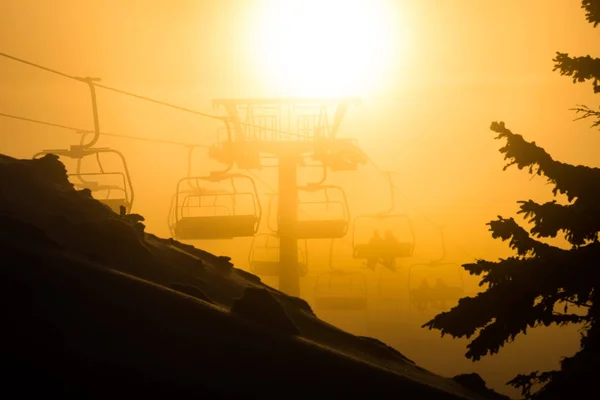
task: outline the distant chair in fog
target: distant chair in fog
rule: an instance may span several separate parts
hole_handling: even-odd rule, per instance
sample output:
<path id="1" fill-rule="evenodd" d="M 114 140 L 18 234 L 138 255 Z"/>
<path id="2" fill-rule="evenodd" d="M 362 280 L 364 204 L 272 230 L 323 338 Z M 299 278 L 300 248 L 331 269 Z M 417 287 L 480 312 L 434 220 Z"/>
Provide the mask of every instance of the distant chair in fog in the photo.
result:
<path id="1" fill-rule="evenodd" d="M 400 244 L 399 240 L 396 237 L 391 230 L 386 230 L 385 237 L 383 240 L 383 246 L 387 248 L 392 248 L 392 249 Z M 396 262 L 395 257 L 391 256 L 385 258 L 381 260 L 382 264 L 391 270 L 395 272 L 396 266 Z"/>
<path id="2" fill-rule="evenodd" d="M 378 230 L 375 230 L 371 238 L 368 243 L 370 245 L 375 246 L 379 246 L 383 244 L 384 242 L 383 238 L 380 235 Z M 380 260 L 376 257 L 371 258 L 367 259 L 366 264 L 367 268 L 374 270 L 376 265 Z"/>

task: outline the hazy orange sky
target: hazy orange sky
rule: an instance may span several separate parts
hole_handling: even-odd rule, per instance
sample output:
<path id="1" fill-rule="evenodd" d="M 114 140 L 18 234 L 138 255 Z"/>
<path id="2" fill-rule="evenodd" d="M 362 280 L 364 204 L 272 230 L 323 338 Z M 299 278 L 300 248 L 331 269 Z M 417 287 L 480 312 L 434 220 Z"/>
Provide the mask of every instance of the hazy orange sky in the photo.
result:
<path id="1" fill-rule="evenodd" d="M 547 192 L 543 184 L 530 183 L 526 174 L 501 171 L 502 159 L 488 126 L 492 120 L 504 119 L 509 127 L 546 147 L 556 157 L 566 161 L 597 164 L 596 146 L 600 140 L 587 122 L 571 123 L 574 115 L 567 109 L 579 103 L 594 103 L 590 84 L 576 85 L 552 71 L 555 50 L 584 55 L 596 50 L 599 32 L 586 23 L 578 2 L 511 1 L 490 3 L 467 0 L 427 2 L 413 1 L 385 1 L 385 7 L 397 15 L 398 35 L 405 34 L 403 52 L 390 57 L 390 73 L 363 96 L 362 105 L 351 110 L 345 121 L 341 135 L 357 137 L 365 150 L 387 168 L 397 169 L 396 182 L 421 210 L 451 225 L 461 224 L 470 233 L 477 229 L 485 242 L 490 242 L 483 224 L 498 213 L 513 213 L 520 191 Z M 98 76 L 106 84 L 204 111 L 216 112 L 209 103 L 216 97 L 262 97 L 285 94 L 285 88 L 272 88 L 256 68 L 263 43 L 256 39 L 268 1 L 62 1 L 44 2 L 25 0 L 17 2 L 2 2 L 0 16 L 0 48 L 4 52 L 75 75 Z M 84 127 L 92 126 L 86 86 L 1 58 L 0 97 L 1 111 Z M 202 119 L 99 90 L 101 125 L 107 131 L 208 143 L 214 141 L 214 127 Z M 67 145 L 74 139 L 70 133 L 2 119 L 0 127 L 14 134 L 0 138 L 3 150 L 25 157 L 37 149 Z M 181 150 L 103 137 L 104 145 L 115 145 L 127 153 L 142 151 L 153 154 L 151 164 L 165 174 L 184 170 L 173 165 Z M 139 175 L 153 166 L 132 166 L 139 187 L 138 211 L 149 210 L 140 196 L 144 186 Z M 346 18 L 342 5 L 329 18 L 334 22 Z M 150 217 L 149 225 L 164 229 L 163 220 L 154 225 Z M 311 59 L 311 55 L 299 51 L 298 58 Z"/>
<path id="2" fill-rule="evenodd" d="M 361 92 L 362 105 L 350 109 L 339 135 L 357 138 L 364 149 L 385 168 L 397 170 L 393 178 L 400 189 L 398 207 L 412 216 L 422 233 L 421 248 L 436 247 L 425 216 L 445 225 L 452 247 L 450 257 L 467 262 L 476 257 L 494 258 L 511 254 L 506 245 L 490 238 L 485 223 L 499 215 L 512 216 L 517 210 L 516 200 L 533 198 L 539 201 L 550 199 L 550 187 L 540 178 L 531 179 L 525 171 L 502 171 L 501 145 L 488 128 L 493 120 L 504 120 L 509 128 L 546 148 L 554 157 L 566 162 L 599 166 L 600 131 L 589 129 L 590 121 L 571 122 L 576 116 L 568 109 L 578 104 L 598 105 L 589 83 L 575 85 L 552 70 L 556 50 L 574 55 L 599 55 L 600 31 L 586 22 L 580 1 L 511 0 L 491 2 L 474 0 L 388 1 L 379 4 L 389 12 L 389 42 L 378 43 L 391 54 L 368 89 Z M 104 84 L 202 111 L 221 113 L 210 105 L 215 97 L 262 97 L 294 95 L 271 81 L 264 69 L 266 45 L 258 34 L 271 24 L 265 13 L 272 1 L 112 0 L 66 1 L 21 0 L 0 2 L 0 51 L 71 74 L 101 77 Z M 85 128 L 93 126 L 86 86 L 0 57 L 0 111 Z M 127 155 L 137 193 L 134 211 L 145 215 L 149 231 L 166 236 L 168 206 L 177 179 L 185 174 L 185 148 L 103 137 L 98 145 L 116 147 Z M 200 118 L 99 90 L 98 95 L 102 131 L 207 144 L 214 141 L 215 124 Z M 19 157 L 29 157 L 40 149 L 70 146 L 78 137 L 71 132 L 0 118 L 0 152 Z M 335 31 L 338 22 L 350 19 L 343 1 L 317 20 L 332 22 L 329 28 L 306 25 L 305 30 L 320 29 L 324 39 Z M 293 55 L 303 62 L 327 63 L 326 57 L 317 57 L 304 47 Z M 344 179 L 367 184 L 370 169 Z M 350 189 L 362 204 L 366 200 L 360 183 Z M 338 32 L 336 40 L 347 49 L 353 49 Z M 357 23 L 356 30 L 366 32 L 368 26 Z M 324 10 L 315 6 L 315 18 Z"/>

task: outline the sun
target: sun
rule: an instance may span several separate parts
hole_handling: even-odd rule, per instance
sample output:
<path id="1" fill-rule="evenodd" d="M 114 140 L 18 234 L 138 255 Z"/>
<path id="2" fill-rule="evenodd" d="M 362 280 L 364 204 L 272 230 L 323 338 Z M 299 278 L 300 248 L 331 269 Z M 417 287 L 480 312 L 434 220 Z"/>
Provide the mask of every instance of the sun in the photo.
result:
<path id="1" fill-rule="evenodd" d="M 398 66 L 399 58 L 405 54 L 409 39 L 405 25 L 398 17 L 398 3 L 384 0 L 268 0 L 260 9 L 252 41 L 252 57 L 260 76 L 271 92 L 276 92 L 279 96 L 308 97 L 329 96 L 361 96 L 384 84 L 391 69 Z"/>

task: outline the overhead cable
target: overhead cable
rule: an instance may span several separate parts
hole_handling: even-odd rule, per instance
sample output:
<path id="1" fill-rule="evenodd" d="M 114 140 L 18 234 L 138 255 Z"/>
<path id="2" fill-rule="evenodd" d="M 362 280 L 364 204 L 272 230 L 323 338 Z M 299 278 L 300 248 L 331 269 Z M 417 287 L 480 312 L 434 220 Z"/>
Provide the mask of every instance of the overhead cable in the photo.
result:
<path id="1" fill-rule="evenodd" d="M 101 135 L 142 141 L 177 145 L 202 147 L 209 148 L 212 146 L 201 144 L 194 144 L 190 143 L 157 139 L 113 133 L 101 132 Z M 93 133 L 93 131 L 65 125 L 44 121 L 0 112 L 0 116 L 40 124 L 69 130 L 84 134 Z"/>

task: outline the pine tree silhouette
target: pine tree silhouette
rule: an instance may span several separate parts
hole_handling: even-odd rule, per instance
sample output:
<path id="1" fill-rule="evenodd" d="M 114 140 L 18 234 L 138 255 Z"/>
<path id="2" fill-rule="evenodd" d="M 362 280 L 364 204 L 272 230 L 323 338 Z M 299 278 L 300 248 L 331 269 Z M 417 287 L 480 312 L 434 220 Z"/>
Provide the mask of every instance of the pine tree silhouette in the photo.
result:
<path id="1" fill-rule="evenodd" d="M 580 349 L 574 356 L 562 359 L 560 371 L 536 372 L 515 377 L 508 384 L 520 389 L 527 399 L 561 399 L 593 396 L 600 376 L 600 358 L 598 317 L 600 272 L 600 169 L 580 165 L 576 166 L 556 161 L 539 146 L 510 131 L 503 122 L 492 122 L 491 129 L 507 144 L 499 150 L 509 162 L 504 169 L 515 164 L 519 169 L 528 168 L 530 174 L 544 175 L 554 187 L 553 194 L 567 195 L 568 204 L 560 204 L 556 200 L 542 204 L 529 200 L 520 202 L 520 212 L 534 227 L 528 232 L 512 218 L 499 217 L 488 224 L 493 238 L 508 242 L 517 255 L 495 262 L 482 260 L 462 266 L 471 274 L 482 276 L 481 285 L 488 285 L 487 289 L 474 297 L 463 298 L 452 310 L 439 314 L 422 326 L 456 337 L 473 338 L 467 346 L 466 356 L 475 361 L 483 356 L 497 353 L 502 346 L 535 326 L 563 325 L 575 323 L 583 325 Z M 592 80 L 595 93 L 600 93 L 600 59 L 588 56 L 572 58 L 565 53 L 557 53 L 554 69 L 578 82 Z M 600 0 L 583 0 L 582 5 L 588 21 L 596 27 L 600 22 Z M 540 239 L 555 237 L 562 233 L 572 248 L 564 249 L 544 243 Z M 593 126 L 600 126 L 600 112 L 583 106 L 575 110 L 584 113 L 583 118 L 597 118 Z"/>

